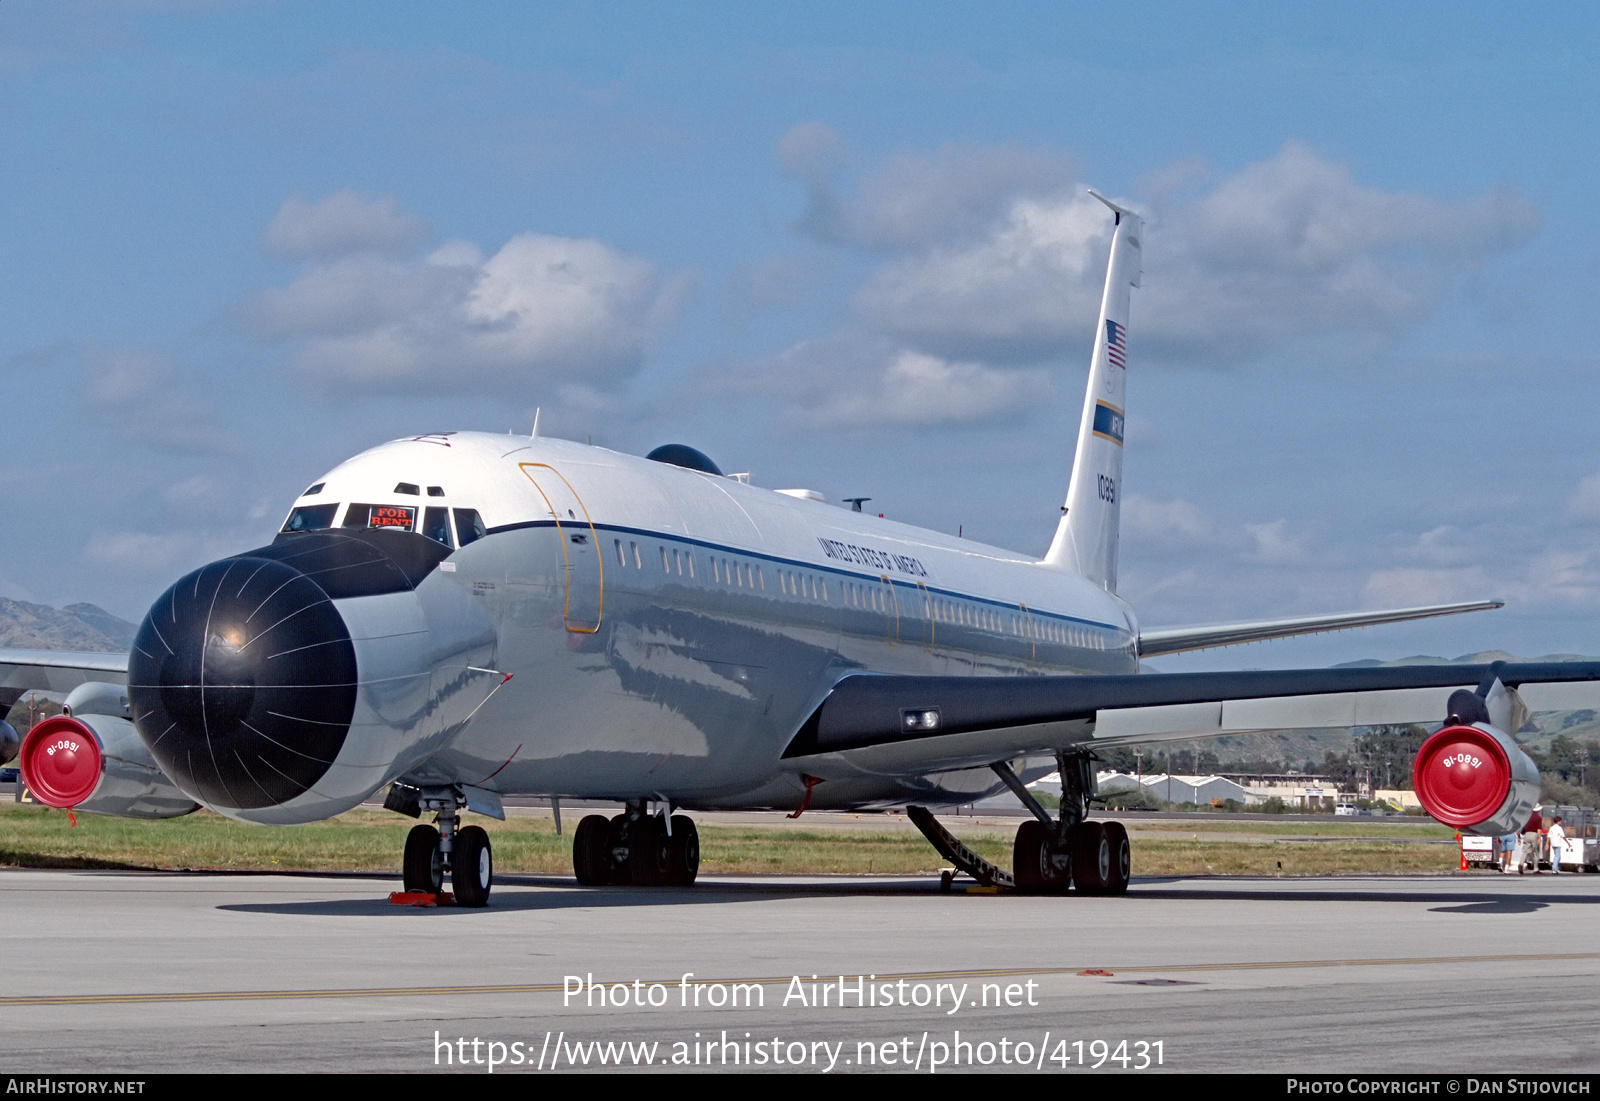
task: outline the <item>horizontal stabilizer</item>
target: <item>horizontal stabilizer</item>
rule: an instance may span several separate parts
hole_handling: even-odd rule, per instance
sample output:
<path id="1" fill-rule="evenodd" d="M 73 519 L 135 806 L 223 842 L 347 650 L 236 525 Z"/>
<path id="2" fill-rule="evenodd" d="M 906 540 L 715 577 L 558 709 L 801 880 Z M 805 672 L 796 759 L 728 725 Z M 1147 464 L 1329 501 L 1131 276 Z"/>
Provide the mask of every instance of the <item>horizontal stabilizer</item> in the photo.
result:
<path id="1" fill-rule="evenodd" d="M 1415 607 L 1411 608 L 1220 625 L 1182 627 L 1140 632 L 1139 651 L 1141 658 L 1266 640 L 1501 608 L 1505 601 L 1491 600 Z"/>

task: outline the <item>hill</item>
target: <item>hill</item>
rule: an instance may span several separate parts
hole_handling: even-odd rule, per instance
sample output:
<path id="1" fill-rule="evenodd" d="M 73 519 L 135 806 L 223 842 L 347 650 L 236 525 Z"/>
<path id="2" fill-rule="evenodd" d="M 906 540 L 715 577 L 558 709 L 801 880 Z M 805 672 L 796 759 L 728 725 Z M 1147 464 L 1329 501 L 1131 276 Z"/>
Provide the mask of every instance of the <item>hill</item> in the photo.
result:
<path id="1" fill-rule="evenodd" d="M 76 603 L 61 609 L 0 597 L 0 648 L 70 650 L 78 651 L 125 652 L 131 647 L 137 628 L 132 624 L 92 604 Z"/>

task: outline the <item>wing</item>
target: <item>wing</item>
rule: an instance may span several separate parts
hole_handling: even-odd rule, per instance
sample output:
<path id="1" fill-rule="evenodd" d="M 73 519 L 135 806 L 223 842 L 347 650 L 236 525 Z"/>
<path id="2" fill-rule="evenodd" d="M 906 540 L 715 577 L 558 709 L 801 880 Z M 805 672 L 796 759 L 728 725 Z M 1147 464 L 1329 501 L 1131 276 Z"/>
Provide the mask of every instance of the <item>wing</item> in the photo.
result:
<path id="1" fill-rule="evenodd" d="M 1600 661 L 1478 664 L 1158 674 L 980 678 L 851 675 L 841 680 L 799 731 L 783 755 L 790 760 L 829 758 L 852 768 L 879 773 L 973 767 L 1032 753 L 1088 747 L 1171 741 L 1271 730 L 1441 722 L 1451 693 L 1500 681 L 1534 711 L 1600 707 Z"/>
<path id="2" fill-rule="evenodd" d="M 119 684 L 126 684 L 128 654 L 110 653 L 0 649 L 0 718 L 27 691 L 65 693 L 84 683 L 98 681 Z"/>
<path id="3" fill-rule="evenodd" d="M 1504 600 L 1481 601 L 1366 612 L 1234 624 L 1169 628 L 1139 632 L 1139 654 L 1146 657 L 1295 636 L 1499 608 L 1504 606 Z"/>

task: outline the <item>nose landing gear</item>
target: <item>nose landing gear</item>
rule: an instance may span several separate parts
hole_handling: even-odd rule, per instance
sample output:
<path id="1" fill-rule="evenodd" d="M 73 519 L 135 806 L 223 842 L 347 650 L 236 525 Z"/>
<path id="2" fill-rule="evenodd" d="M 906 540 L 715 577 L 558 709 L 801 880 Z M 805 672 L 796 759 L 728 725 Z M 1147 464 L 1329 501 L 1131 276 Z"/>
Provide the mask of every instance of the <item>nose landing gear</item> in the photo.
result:
<path id="1" fill-rule="evenodd" d="M 492 885 L 492 851 L 487 831 L 477 826 L 458 827 L 461 802 L 453 788 L 428 788 L 417 793 L 416 813 L 435 811 L 437 826 L 420 824 L 412 828 L 406 839 L 403 860 L 403 880 L 405 893 L 444 897 L 443 885 L 446 874 L 450 876 L 456 905 L 473 908 L 486 906 Z"/>
<path id="2" fill-rule="evenodd" d="M 626 811 L 608 820 L 602 815 L 590 815 L 581 820 L 574 835 L 573 858 L 575 874 L 580 885 L 690 886 L 697 876 L 699 865 L 698 832 L 692 819 L 682 815 L 671 815 L 669 806 L 652 815 L 645 800 L 629 801 Z"/>
<path id="3" fill-rule="evenodd" d="M 417 892 L 437 895 L 442 890 L 445 870 L 440 844 L 440 834 L 437 828 L 430 825 L 420 824 L 413 827 L 406 839 L 403 860 L 403 881 L 405 892 Z"/>

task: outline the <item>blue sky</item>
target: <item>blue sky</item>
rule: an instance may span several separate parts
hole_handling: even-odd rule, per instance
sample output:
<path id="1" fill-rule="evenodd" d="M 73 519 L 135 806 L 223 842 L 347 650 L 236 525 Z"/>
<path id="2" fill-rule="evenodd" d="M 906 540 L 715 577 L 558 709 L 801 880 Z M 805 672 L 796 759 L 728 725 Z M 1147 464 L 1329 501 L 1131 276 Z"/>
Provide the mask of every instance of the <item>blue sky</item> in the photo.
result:
<path id="1" fill-rule="evenodd" d="M 207 560 L 267 542 L 295 492 L 339 459 L 387 438 L 440 428 L 543 429 L 631 452 L 687 441 L 761 484 L 866 496 L 891 517 L 1042 553 L 1064 492 L 1109 230 L 1090 185 L 1146 212 L 1145 284 L 1133 303 L 1121 589 L 1151 626 L 1500 595 L 1511 607 L 1488 616 L 1245 648 L 1189 661 L 1261 665 L 1490 650 L 1600 653 L 1600 390 L 1593 302 L 1600 298 L 1596 17 L 1583 7 L 1516 12 L 1501 5 L 835 5 L 84 3 L 6 0 L 0 10 L 0 351 L 9 417 L 1 474 L 0 595 L 55 604 L 89 599 L 134 620 L 175 577 Z"/>

